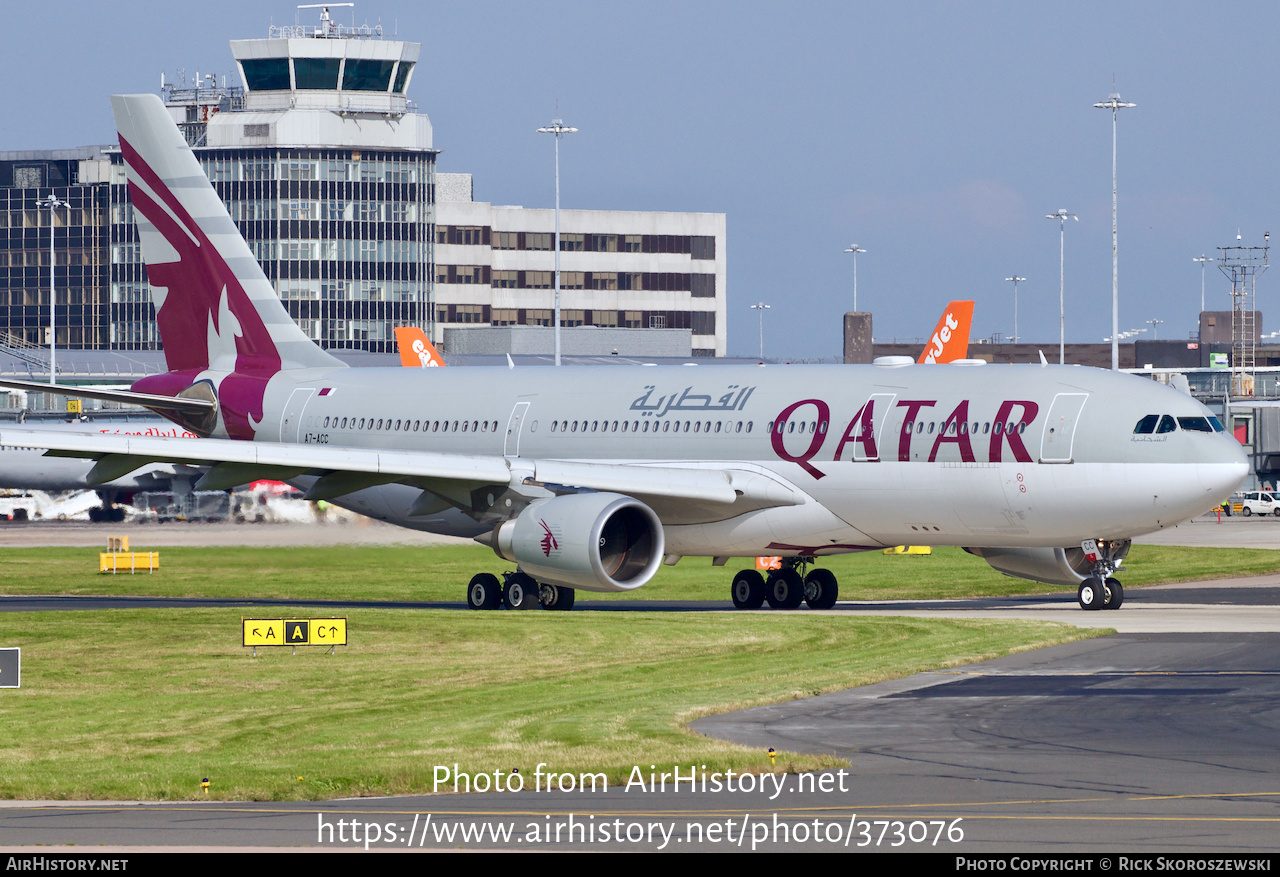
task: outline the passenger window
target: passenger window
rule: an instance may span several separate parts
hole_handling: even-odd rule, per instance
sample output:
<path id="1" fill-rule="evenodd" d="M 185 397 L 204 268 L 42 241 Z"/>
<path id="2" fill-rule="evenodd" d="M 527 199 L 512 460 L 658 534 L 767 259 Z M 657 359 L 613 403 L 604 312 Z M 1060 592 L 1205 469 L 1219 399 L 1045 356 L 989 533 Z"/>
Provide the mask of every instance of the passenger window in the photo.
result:
<path id="1" fill-rule="evenodd" d="M 1169 415 L 1162 415 L 1156 434 L 1166 434 L 1176 431 L 1177 425 L 1173 417 Z"/>

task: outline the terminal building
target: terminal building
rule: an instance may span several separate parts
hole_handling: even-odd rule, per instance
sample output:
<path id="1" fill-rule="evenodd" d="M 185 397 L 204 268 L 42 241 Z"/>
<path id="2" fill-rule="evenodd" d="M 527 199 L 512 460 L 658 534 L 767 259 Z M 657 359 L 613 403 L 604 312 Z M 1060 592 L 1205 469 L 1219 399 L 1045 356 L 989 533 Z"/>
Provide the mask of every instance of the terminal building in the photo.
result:
<path id="1" fill-rule="evenodd" d="M 554 210 L 498 206 L 473 200 L 470 174 L 438 174 L 431 122 L 408 97 L 421 45 L 382 37 L 381 27 L 338 26 L 324 12 L 318 26 L 271 27 L 267 38 L 231 41 L 240 86 L 208 78 L 163 85 L 162 96 L 287 308 L 307 335 L 328 349 L 386 353 L 394 351 L 394 326 L 418 325 L 443 346 L 448 328 L 547 326 L 553 321 Z M 118 146 L 37 152 L 0 152 L 0 343 L 15 349 L 49 345 L 49 267 L 51 230 L 57 271 L 54 339 L 59 349 L 156 350 L 160 344 Z M 726 355 L 725 216 L 720 214 L 561 210 L 561 326 L 682 330 L 686 355 Z M 51 194 L 71 207 L 37 208 L 36 201 Z"/>

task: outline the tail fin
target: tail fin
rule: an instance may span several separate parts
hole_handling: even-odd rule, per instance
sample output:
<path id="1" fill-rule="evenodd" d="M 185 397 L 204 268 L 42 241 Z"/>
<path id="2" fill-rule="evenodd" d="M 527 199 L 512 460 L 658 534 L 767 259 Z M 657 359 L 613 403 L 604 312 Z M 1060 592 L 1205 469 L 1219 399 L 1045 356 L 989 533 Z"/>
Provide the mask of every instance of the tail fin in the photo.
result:
<path id="1" fill-rule="evenodd" d="M 343 366 L 304 335 L 282 305 L 269 282 L 158 96 L 148 94 L 111 97 L 149 281 L 152 287 L 159 330 L 169 371 L 197 373 L 208 370 L 268 377 L 281 369 Z"/>
<path id="2" fill-rule="evenodd" d="M 953 301 L 948 304 L 929 341 L 918 359 L 918 363 L 946 363 L 967 357 L 974 301 Z"/>
<path id="3" fill-rule="evenodd" d="M 442 367 L 446 365 L 442 357 L 427 338 L 424 332 L 419 327 L 395 327 L 394 332 L 402 366 L 407 367 Z"/>

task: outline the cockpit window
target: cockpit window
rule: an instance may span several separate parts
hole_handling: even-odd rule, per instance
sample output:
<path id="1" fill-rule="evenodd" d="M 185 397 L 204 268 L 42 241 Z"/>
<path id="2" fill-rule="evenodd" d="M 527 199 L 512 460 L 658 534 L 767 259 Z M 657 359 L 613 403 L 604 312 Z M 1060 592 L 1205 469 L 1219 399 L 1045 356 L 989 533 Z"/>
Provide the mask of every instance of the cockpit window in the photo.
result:
<path id="1" fill-rule="evenodd" d="M 1164 434 L 1176 431 L 1177 425 L 1173 417 L 1169 415 L 1163 415 L 1157 428 L 1157 434 Z"/>
<path id="2" fill-rule="evenodd" d="M 1209 419 L 1211 425 L 1214 432 L 1224 432 L 1225 428 L 1218 418 L 1215 416 L 1210 416 Z"/>
<path id="3" fill-rule="evenodd" d="M 1153 434 L 1160 416 L 1152 414 L 1144 417 L 1137 423 L 1134 430 L 1134 434 Z"/>
<path id="4" fill-rule="evenodd" d="M 1214 431 L 1207 418 L 1203 417 L 1194 416 L 1192 417 L 1179 417 L 1178 421 L 1180 428 L 1187 431 L 1210 432 Z"/>

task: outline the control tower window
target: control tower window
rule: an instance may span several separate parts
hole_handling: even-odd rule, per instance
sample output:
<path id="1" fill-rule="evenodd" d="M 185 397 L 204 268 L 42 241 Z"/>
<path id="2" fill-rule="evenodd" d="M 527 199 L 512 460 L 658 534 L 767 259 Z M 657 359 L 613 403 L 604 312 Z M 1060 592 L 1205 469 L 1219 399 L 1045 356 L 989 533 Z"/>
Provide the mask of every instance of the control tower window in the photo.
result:
<path id="1" fill-rule="evenodd" d="M 245 60 L 241 61 L 249 91 L 268 90 L 287 90 L 291 89 L 289 66 L 289 62 L 287 58 Z"/>
<path id="2" fill-rule="evenodd" d="M 349 58 L 346 62 L 342 88 L 348 90 L 385 92 L 389 89 L 391 74 L 395 62 L 389 61 Z"/>
<path id="3" fill-rule="evenodd" d="M 414 66 L 414 62 L 401 61 L 397 70 L 393 87 L 393 92 L 399 94 L 404 94 L 409 76 Z"/>
<path id="4" fill-rule="evenodd" d="M 336 90 L 338 86 L 338 78 L 341 59 L 335 58 L 297 58 L 293 60 L 296 89 L 323 90 Z"/>

